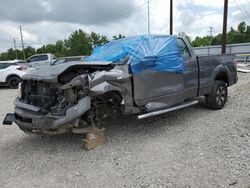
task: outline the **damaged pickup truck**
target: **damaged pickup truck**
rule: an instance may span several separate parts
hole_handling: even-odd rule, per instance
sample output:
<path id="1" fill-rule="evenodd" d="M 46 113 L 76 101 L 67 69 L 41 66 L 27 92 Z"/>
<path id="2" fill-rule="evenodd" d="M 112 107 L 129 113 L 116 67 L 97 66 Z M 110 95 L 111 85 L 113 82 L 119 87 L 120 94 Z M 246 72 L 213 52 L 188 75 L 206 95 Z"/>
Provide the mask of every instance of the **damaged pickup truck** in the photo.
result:
<path id="1" fill-rule="evenodd" d="M 215 110 L 223 108 L 227 100 L 228 93 L 227 88 L 237 82 L 236 62 L 233 55 L 219 55 L 196 57 L 188 41 L 183 37 L 178 36 L 156 35 L 142 35 L 144 36 L 131 37 L 119 40 L 112 41 L 101 46 L 96 47 L 92 55 L 88 57 L 83 61 L 74 61 L 56 66 L 46 67 L 32 71 L 23 77 L 18 90 L 18 96 L 14 102 L 15 106 L 14 113 L 7 114 L 3 123 L 11 125 L 13 120 L 22 130 L 28 133 L 41 134 L 58 134 L 67 132 L 80 133 L 88 127 L 102 127 L 105 118 L 131 114 L 137 115 L 140 119 L 160 114 L 193 105 L 198 103 L 198 98 L 204 95 L 207 107 Z"/>

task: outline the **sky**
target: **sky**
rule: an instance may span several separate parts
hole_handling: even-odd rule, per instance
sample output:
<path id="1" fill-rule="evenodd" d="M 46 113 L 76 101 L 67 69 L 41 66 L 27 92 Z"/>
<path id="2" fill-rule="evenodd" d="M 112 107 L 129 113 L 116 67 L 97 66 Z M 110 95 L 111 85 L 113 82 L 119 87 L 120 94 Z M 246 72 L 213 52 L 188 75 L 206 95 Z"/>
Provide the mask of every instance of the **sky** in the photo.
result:
<path id="1" fill-rule="evenodd" d="M 54 0 L 1 0 L 0 13 L 0 53 L 14 47 L 13 38 L 16 38 L 17 48 L 21 48 L 21 42 L 19 28 L 20 24 L 22 27 L 25 46 L 31 46 L 37 49 L 44 44 L 54 43 L 58 40 L 67 38 L 74 30 L 81 29 L 89 33 L 92 31 L 106 36 L 111 39 L 113 35 L 121 34 L 127 36 L 131 36 L 143 34 L 147 34 L 148 30 L 147 7 L 147 0 Z M 213 35 L 220 33 L 222 29 L 223 11 L 224 0 L 174 0 L 174 35 L 183 32 L 192 37 L 209 35 L 209 27 L 213 27 Z M 149 0 L 150 10 L 150 34 L 169 34 L 169 0 Z M 236 28 L 239 22 L 244 21 L 248 24 L 250 23 L 250 0 L 229 0 L 228 25 L 228 29 L 232 27 Z"/>

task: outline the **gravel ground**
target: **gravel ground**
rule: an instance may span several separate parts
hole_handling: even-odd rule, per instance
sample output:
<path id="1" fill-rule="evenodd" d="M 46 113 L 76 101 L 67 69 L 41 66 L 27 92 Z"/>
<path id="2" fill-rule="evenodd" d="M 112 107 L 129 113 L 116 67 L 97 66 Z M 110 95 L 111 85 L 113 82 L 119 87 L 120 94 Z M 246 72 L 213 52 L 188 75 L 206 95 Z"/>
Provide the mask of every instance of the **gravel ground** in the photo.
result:
<path id="1" fill-rule="evenodd" d="M 87 151 L 81 149 L 81 136 L 77 135 L 42 136 L 28 135 L 19 130 L 17 126 L 0 126 L 0 187 L 103 187 L 229 187 L 250 188 L 250 99 L 250 74 L 239 74 L 239 81 L 237 85 L 230 87 L 228 103 L 223 110 L 214 111 L 204 108 L 202 104 L 148 119 L 138 121 L 133 118 L 123 118 L 106 127 L 107 143 L 93 150 Z M 5 88 L 0 88 L 0 103 L 1 107 L 0 114 L 1 123 L 6 113 L 13 110 L 12 102 L 16 95 L 16 90 Z"/>

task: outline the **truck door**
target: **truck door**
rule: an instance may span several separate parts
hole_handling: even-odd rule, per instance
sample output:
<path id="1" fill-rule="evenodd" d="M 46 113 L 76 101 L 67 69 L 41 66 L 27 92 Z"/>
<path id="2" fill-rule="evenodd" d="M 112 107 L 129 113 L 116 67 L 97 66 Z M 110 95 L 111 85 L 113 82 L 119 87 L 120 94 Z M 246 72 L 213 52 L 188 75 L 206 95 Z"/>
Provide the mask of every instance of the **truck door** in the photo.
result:
<path id="1" fill-rule="evenodd" d="M 151 111 L 156 109 L 169 107 L 175 105 L 184 101 L 184 74 L 167 72 L 165 71 L 159 72 L 151 70 L 144 70 L 138 74 L 133 74 L 133 85 L 134 99 L 135 103 L 139 106 L 147 106 Z"/>
<path id="2" fill-rule="evenodd" d="M 184 61 L 184 98 L 185 100 L 194 98 L 197 96 L 198 88 L 198 67 L 197 60 L 194 54 L 191 54 L 191 53 L 187 45 L 183 39 L 181 38 L 177 38 L 177 44 L 180 51 L 180 53 Z"/>

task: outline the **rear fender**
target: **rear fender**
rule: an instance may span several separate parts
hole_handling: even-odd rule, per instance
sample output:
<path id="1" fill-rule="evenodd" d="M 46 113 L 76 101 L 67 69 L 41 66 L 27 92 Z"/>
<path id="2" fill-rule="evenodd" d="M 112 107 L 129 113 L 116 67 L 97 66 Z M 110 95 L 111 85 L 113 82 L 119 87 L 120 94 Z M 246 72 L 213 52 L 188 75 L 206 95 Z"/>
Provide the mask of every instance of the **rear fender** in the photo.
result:
<path id="1" fill-rule="evenodd" d="M 228 85 L 228 77 L 230 73 L 230 72 L 229 68 L 225 65 L 223 64 L 218 65 L 216 68 L 215 68 L 213 72 L 212 77 L 213 85 L 216 80 L 220 80 L 225 81 Z"/>

